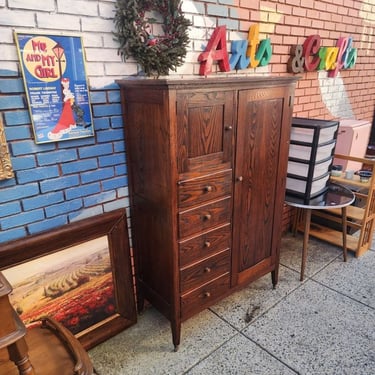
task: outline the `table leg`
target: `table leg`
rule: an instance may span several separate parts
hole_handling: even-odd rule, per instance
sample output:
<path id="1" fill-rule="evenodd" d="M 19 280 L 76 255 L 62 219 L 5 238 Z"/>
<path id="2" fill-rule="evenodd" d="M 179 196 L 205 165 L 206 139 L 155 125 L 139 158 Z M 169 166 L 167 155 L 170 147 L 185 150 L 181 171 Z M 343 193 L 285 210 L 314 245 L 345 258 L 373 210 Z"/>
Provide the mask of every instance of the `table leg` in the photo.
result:
<path id="1" fill-rule="evenodd" d="M 311 209 L 305 209 L 305 220 L 304 233 L 303 244 L 302 257 L 301 270 L 300 277 L 300 281 L 303 281 L 307 257 L 307 248 L 308 244 L 310 227 L 311 219 Z"/>
<path id="2" fill-rule="evenodd" d="M 348 261 L 347 260 L 347 212 L 346 207 L 342 207 L 342 231 L 343 239 L 342 237 L 343 243 L 343 254 L 344 262 Z"/>
<path id="3" fill-rule="evenodd" d="M 34 369 L 30 362 L 28 354 L 28 348 L 24 337 L 21 338 L 14 343 L 8 346 L 9 359 L 14 362 L 18 369 L 19 375 L 35 375 Z"/>
<path id="4" fill-rule="evenodd" d="M 294 237 L 296 236 L 298 225 L 298 221 L 300 208 L 294 208 L 294 213 L 293 217 L 291 230 Z"/>

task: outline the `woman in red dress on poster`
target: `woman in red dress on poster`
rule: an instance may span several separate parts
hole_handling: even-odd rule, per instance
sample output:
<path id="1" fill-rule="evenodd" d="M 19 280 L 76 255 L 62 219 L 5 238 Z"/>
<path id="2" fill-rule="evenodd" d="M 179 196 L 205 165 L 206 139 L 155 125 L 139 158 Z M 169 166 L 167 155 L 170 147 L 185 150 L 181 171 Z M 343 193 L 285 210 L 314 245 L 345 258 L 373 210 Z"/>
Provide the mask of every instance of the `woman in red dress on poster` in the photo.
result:
<path id="1" fill-rule="evenodd" d="M 76 128 L 76 121 L 74 117 L 73 112 L 72 106 L 74 102 L 74 96 L 69 88 L 70 80 L 67 78 L 62 78 L 61 83 L 63 90 L 63 100 L 64 102 L 62 112 L 58 122 L 55 127 L 52 131 L 48 133 L 48 138 L 53 140 L 57 140 L 61 138 L 64 134 L 69 133 L 72 129 Z"/>

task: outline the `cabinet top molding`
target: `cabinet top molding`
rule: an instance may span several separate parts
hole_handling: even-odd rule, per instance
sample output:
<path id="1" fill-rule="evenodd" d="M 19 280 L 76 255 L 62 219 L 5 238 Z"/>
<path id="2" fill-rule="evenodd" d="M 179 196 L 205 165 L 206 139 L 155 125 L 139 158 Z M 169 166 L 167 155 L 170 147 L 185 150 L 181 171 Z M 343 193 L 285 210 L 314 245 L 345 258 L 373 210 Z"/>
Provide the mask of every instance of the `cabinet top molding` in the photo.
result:
<path id="1" fill-rule="evenodd" d="M 129 87 L 134 86 L 162 87 L 179 88 L 189 88 L 189 86 L 200 84 L 206 88 L 211 88 L 217 86 L 222 86 L 226 84 L 236 84 L 236 89 L 241 88 L 241 85 L 248 87 L 252 85 L 259 87 L 264 85 L 269 87 L 275 85 L 275 86 L 286 85 L 297 81 L 301 78 L 298 76 L 282 76 L 262 75 L 242 76 L 234 75 L 232 76 L 227 76 L 203 77 L 193 76 L 166 78 L 156 79 L 136 77 L 137 78 L 131 78 L 116 80 L 116 83 L 120 85 Z"/>

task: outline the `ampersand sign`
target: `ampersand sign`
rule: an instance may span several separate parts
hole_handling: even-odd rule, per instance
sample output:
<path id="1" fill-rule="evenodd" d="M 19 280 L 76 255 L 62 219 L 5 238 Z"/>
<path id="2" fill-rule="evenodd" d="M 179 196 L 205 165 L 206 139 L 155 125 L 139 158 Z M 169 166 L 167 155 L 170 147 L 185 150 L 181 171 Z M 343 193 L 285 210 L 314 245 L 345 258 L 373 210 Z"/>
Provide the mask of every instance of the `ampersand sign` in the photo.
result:
<path id="1" fill-rule="evenodd" d="M 295 45 L 297 46 L 292 46 L 291 51 L 291 57 L 288 62 L 287 64 L 288 68 L 288 71 L 294 73 L 303 73 L 304 71 L 304 64 L 303 49 L 302 45 Z"/>

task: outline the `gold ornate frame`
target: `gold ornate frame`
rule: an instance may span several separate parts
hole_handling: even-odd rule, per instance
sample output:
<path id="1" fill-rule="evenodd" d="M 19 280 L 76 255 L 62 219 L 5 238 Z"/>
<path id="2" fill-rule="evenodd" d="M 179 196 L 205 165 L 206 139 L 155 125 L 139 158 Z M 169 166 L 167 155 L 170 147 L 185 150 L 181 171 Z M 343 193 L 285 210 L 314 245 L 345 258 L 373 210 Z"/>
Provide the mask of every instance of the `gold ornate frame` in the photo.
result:
<path id="1" fill-rule="evenodd" d="M 14 174 L 13 169 L 11 163 L 8 147 L 6 142 L 5 133 L 3 126 L 2 118 L 0 114 L 0 180 L 12 178 L 14 177 Z"/>

